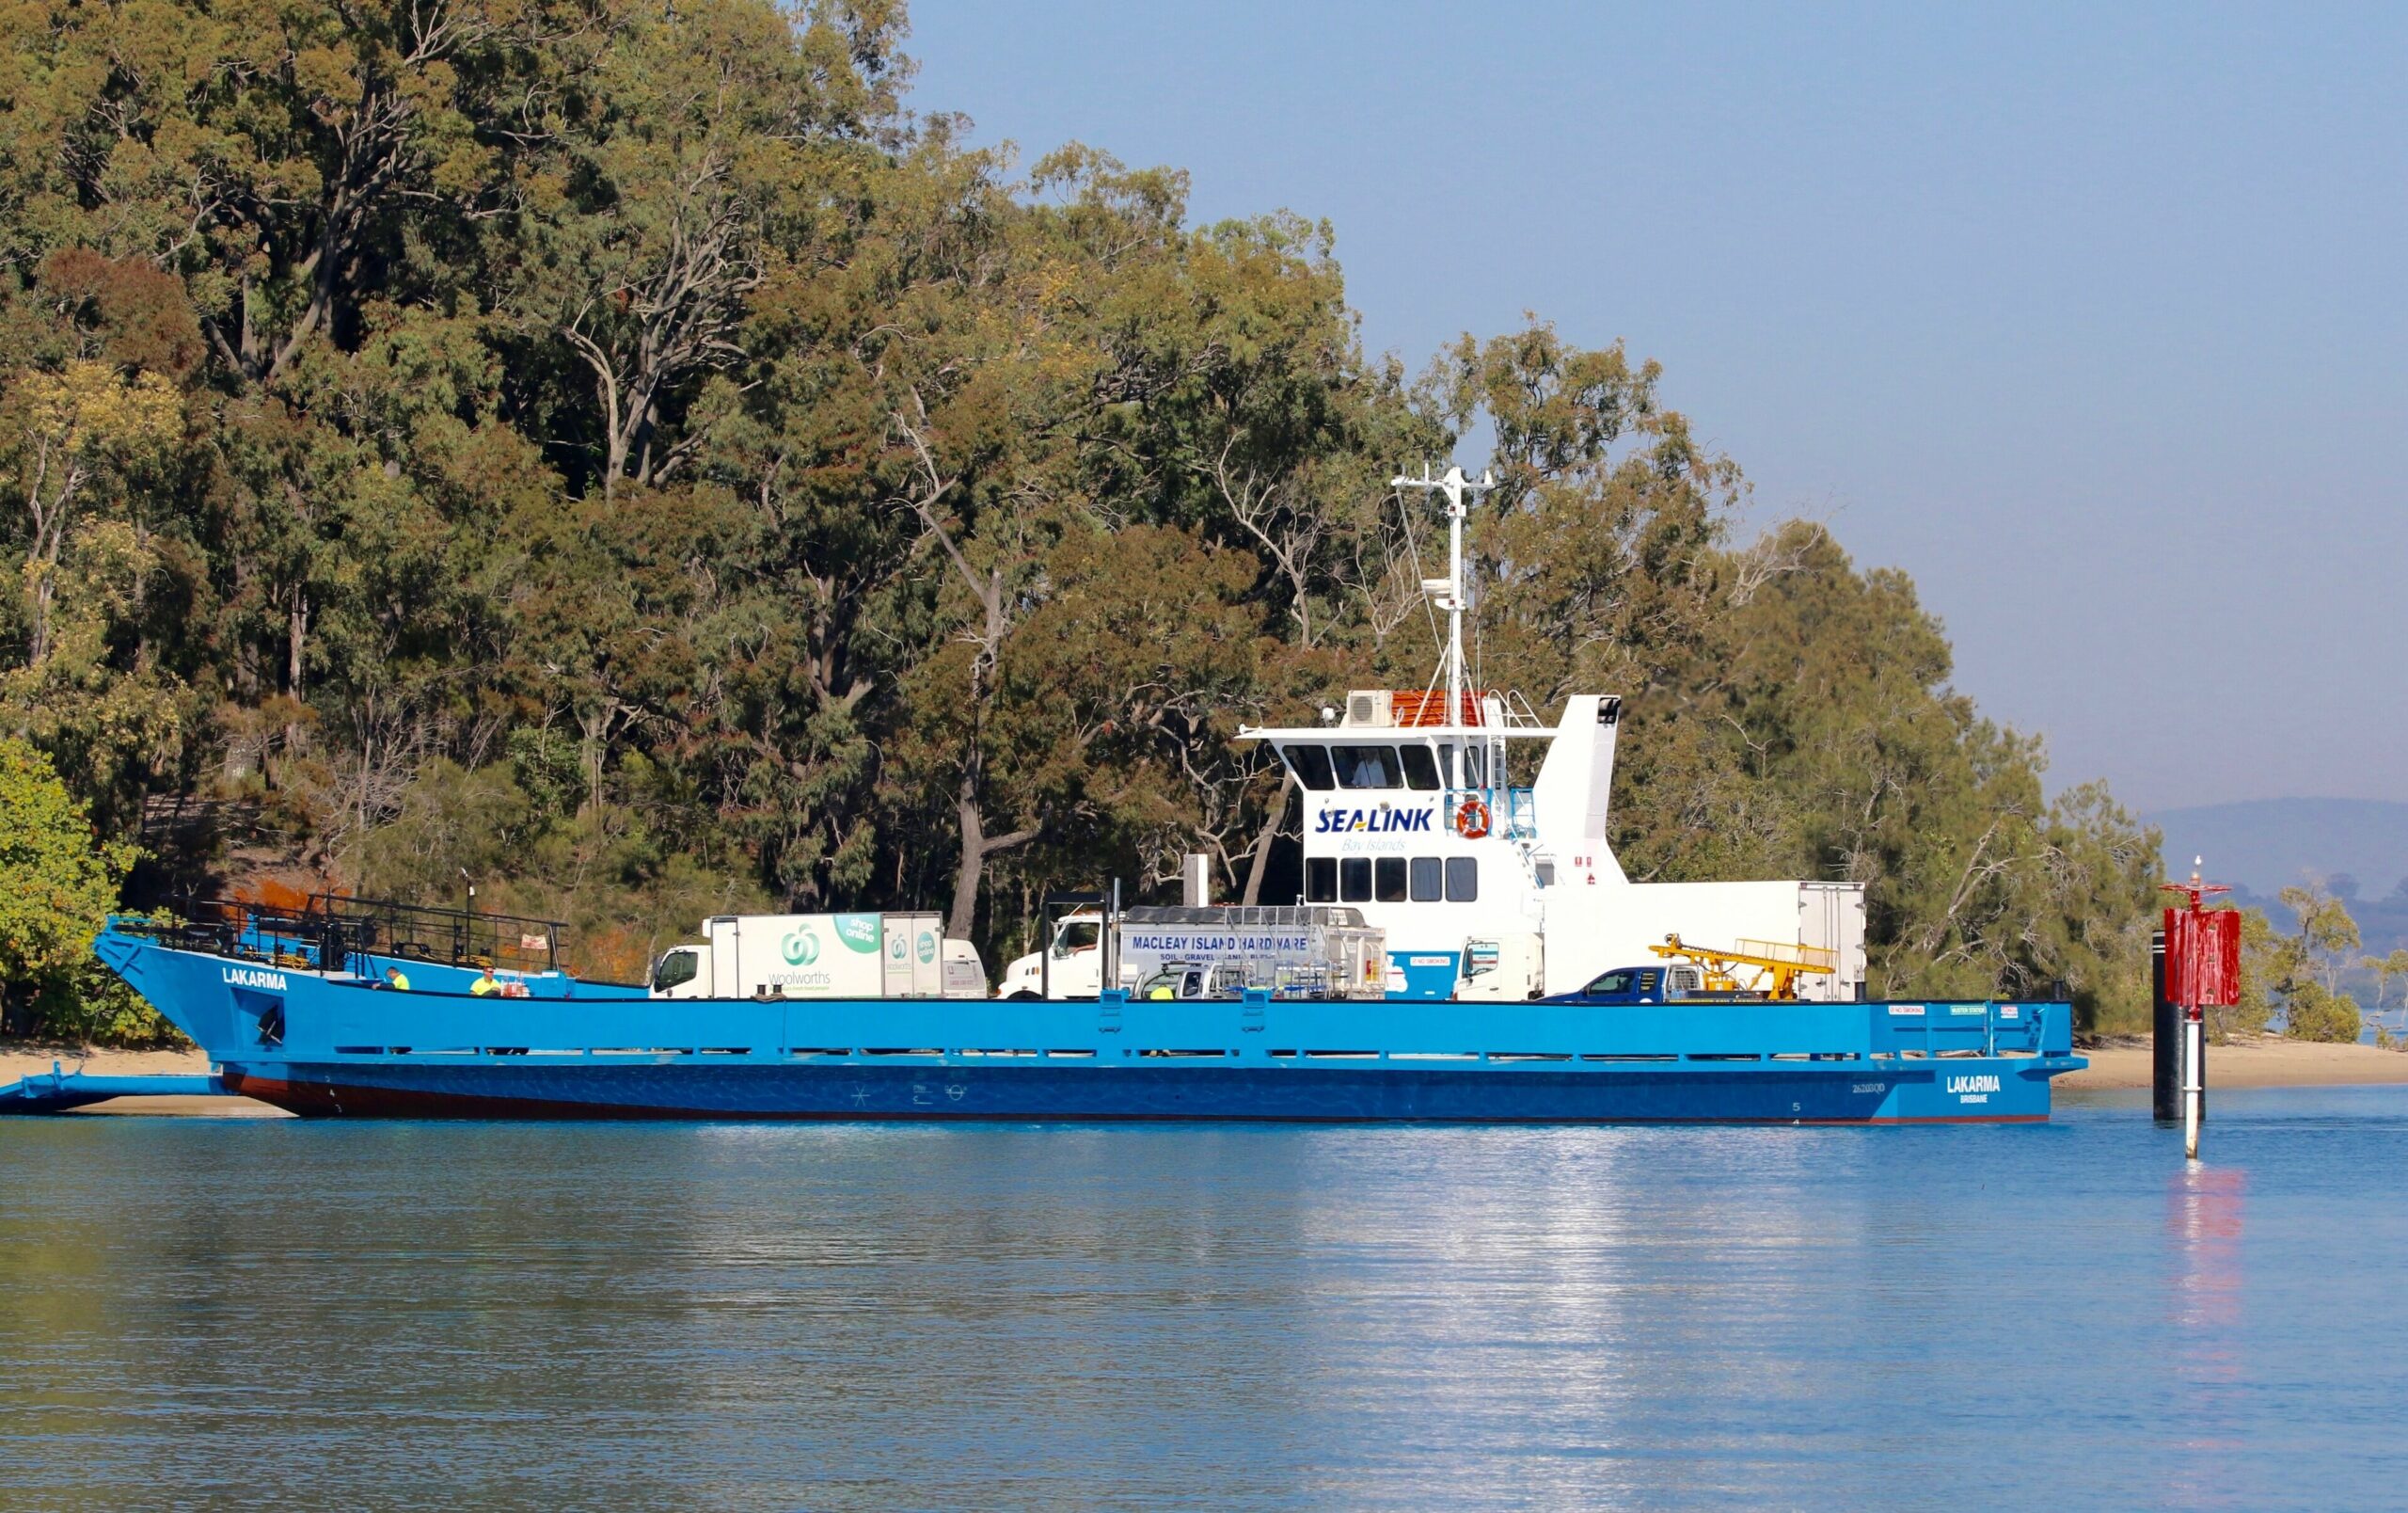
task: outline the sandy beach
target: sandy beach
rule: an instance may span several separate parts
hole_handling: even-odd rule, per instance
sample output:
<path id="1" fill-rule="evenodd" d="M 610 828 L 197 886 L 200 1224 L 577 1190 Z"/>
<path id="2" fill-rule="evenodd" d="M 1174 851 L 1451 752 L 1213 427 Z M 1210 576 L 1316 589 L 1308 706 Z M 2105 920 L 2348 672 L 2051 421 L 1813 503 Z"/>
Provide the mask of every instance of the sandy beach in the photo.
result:
<path id="1" fill-rule="evenodd" d="M 2209 1088 L 2277 1088 L 2408 1083 L 2408 1054 L 2367 1045 L 2293 1042 L 2274 1036 L 2210 1046 L 2207 1059 Z M 2151 1050 L 2147 1039 L 2132 1038 L 2078 1051 L 2091 1060 L 2088 1069 L 2057 1078 L 2058 1088 L 2104 1089 L 2147 1089 L 2151 1082 Z"/>

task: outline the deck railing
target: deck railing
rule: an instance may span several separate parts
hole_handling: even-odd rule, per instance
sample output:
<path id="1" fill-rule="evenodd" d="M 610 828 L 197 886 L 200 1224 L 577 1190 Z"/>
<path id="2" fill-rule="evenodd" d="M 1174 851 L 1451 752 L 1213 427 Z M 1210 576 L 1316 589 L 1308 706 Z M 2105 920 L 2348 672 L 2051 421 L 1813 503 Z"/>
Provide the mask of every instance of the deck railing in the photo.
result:
<path id="1" fill-rule="evenodd" d="M 1534 793 L 1530 788 L 1507 788 L 1501 791 L 1505 801 L 1503 820 L 1507 835 L 1513 839 L 1534 838 L 1537 833 Z"/>
<path id="2" fill-rule="evenodd" d="M 152 940 L 165 946 L 287 967 L 325 970 L 345 970 L 356 957 L 371 955 L 530 973 L 560 971 L 561 926 L 558 921 L 318 894 L 300 911 L 239 900 L 190 899 L 167 916 L 118 916 L 112 927 L 120 933 Z"/>

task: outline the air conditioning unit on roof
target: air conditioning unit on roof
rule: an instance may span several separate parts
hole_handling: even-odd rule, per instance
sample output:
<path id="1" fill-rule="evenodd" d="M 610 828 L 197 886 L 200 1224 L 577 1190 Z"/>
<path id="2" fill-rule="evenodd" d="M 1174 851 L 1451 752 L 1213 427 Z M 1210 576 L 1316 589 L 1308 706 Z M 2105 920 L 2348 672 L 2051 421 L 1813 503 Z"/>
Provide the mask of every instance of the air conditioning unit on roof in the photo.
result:
<path id="1" fill-rule="evenodd" d="M 1343 725 L 1353 727 L 1386 727 L 1393 724 L 1392 693 L 1386 690 L 1362 691 L 1349 692 Z"/>

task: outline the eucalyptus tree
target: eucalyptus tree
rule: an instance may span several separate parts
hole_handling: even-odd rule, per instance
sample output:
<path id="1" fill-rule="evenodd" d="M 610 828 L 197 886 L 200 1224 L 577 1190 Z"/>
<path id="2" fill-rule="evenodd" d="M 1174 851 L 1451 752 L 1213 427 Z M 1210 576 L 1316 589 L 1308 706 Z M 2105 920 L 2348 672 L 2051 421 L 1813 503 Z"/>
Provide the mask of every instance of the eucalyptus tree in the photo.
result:
<path id="1" fill-rule="evenodd" d="M 1326 225 L 1282 214 L 1192 225 L 1183 175 L 1070 146 L 1028 167 L 907 105 L 900 8 L 878 1 L 165 0 L 145 6 L 25 0 L 0 25 L 0 532 L 15 570 L 0 599 L 0 722 L 41 748 L 111 836 L 134 835 L 150 798 L 237 811 L 249 828 L 239 866 L 436 894 L 470 865 L 503 897 L 591 924 L 622 971 L 698 908 L 942 905 L 953 934 L 1006 943 L 1038 894 L 1121 875 L 1151 887 L 1201 849 L 1241 898 L 1262 898 L 1290 804 L 1282 772 L 1238 726 L 1302 720 L 1348 682 L 1428 677 L 1442 522 L 1386 481 L 1485 430 L 1501 483 L 1472 524 L 1479 677 L 1550 708 L 1574 690 L 1626 696 L 1616 845 L 1639 876 L 1799 875 L 1865 882 L 1884 980 L 1921 992 L 2027 991 L 2063 979 L 2102 1020 L 2126 1014 L 2155 838 L 2092 788 L 2047 797 L 2036 741 L 1988 723 L 1952 681 L 1947 642 L 1901 574 L 1859 570 L 1819 528 L 1790 524 L 1737 549 L 1727 538 L 1746 481 L 1667 402 L 1661 370 L 1544 324 L 1452 344 L 1421 376 L 1363 351 Z"/>

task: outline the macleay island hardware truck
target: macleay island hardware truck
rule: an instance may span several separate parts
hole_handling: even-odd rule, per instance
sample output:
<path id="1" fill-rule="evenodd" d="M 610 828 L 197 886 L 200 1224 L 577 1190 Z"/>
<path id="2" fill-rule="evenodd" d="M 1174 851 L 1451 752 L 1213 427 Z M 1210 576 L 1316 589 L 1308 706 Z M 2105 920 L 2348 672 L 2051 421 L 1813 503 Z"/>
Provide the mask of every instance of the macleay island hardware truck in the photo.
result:
<path id="1" fill-rule="evenodd" d="M 997 995 L 1007 998 L 1094 998 L 1109 971 L 1119 988 L 1142 992 L 1158 977 L 1183 969 L 1201 971 L 1217 989 L 1259 988 L 1280 996 L 1351 998 L 1386 996 L 1387 971 L 1383 933 L 1364 925 L 1359 910 L 1326 907 L 1197 906 L 1132 907 L 1111 916 L 1086 909 L 1062 918 L 1043 951 L 1020 957 L 1007 967 Z"/>
<path id="2" fill-rule="evenodd" d="M 944 939 L 939 916 L 928 913 L 842 914 L 716 916 L 704 922 L 702 942 L 675 947 L 661 955 L 651 979 L 654 998 L 879 998 L 984 997 L 987 989 L 982 965 L 971 943 Z"/>
<path id="3" fill-rule="evenodd" d="M 1105 972 L 1103 957 L 1109 952 L 1119 964 L 1114 975 L 1121 987 L 1136 992 L 1156 973 L 1173 965 L 1204 967 L 1216 987 L 1244 983 L 1280 993 L 1350 997 L 1406 995 L 1407 971 L 1440 966 L 1453 985 L 1453 997 L 1469 1000 L 1521 1000 L 1542 996 L 1544 951 L 1535 932 L 1511 931 L 1453 940 L 1446 956 L 1390 949 L 1386 931 L 1366 924 L 1359 909 L 1314 905 L 1262 907 L 1201 905 L 1174 909 L 1128 908 L 1108 930 L 1103 913 L 1084 909 L 1058 919 L 1044 950 L 1017 958 L 1006 967 L 997 990 L 998 997 L 1074 999 L 1096 997 Z"/>

